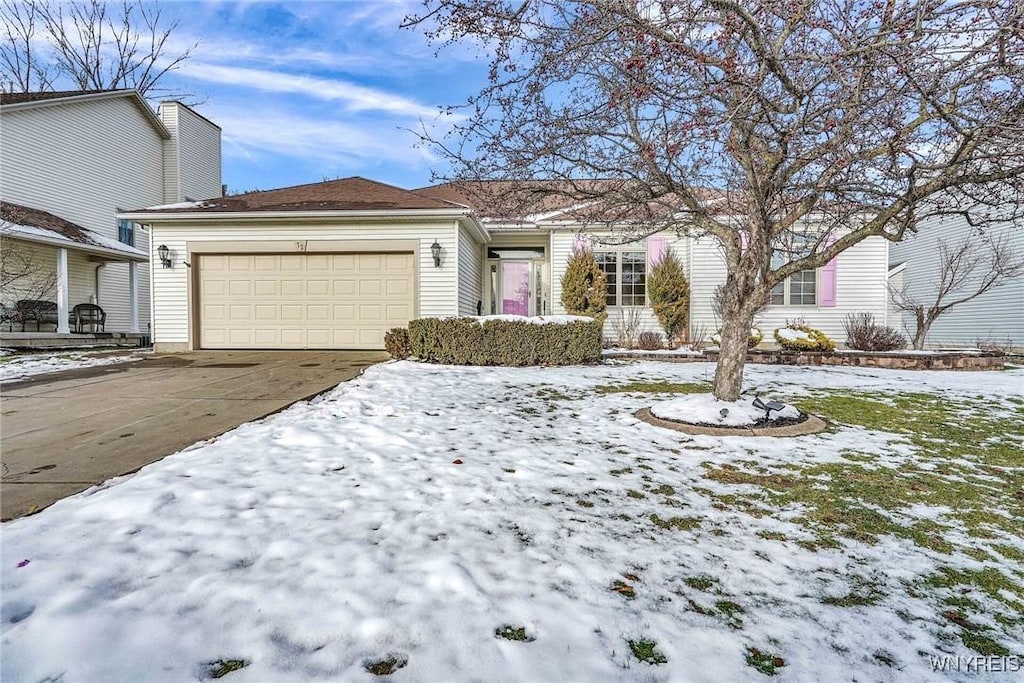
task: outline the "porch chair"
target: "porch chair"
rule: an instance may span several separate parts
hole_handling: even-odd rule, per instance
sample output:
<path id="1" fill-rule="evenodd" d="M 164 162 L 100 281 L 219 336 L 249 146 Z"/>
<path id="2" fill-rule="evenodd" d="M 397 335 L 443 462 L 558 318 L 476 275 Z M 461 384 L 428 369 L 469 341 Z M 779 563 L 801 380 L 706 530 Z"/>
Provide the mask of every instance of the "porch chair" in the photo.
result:
<path id="1" fill-rule="evenodd" d="M 87 325 L 90 332 L 104 332 L 105 321 L 106 315 L 102 308 L 96 304 L 88 303 L 82 303 L 74 306 L 70 315 L 70 321 L 73 331 L 77 333 L 84 333 Z"/>

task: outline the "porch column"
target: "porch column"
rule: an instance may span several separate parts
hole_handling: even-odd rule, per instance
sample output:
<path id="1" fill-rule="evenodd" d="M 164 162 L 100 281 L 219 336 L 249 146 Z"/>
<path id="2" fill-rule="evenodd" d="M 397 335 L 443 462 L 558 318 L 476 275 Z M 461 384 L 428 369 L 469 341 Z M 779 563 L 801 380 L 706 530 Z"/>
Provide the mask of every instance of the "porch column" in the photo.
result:
<path id="1" fill-rule="evenodd" d="M 129 333 L 139 333 L 138 297 L 137 264 L 135 261 L 129 261 L 129 280 L 128 287 L 130 312 L 129 313 Z"/>
<path id="2" fill-rule="evenodd" d="M 63 248 L 59 248 L 57 252 L 57 333 L 70 334 L 69 317 L 68 271 L 67 249 Z"/>

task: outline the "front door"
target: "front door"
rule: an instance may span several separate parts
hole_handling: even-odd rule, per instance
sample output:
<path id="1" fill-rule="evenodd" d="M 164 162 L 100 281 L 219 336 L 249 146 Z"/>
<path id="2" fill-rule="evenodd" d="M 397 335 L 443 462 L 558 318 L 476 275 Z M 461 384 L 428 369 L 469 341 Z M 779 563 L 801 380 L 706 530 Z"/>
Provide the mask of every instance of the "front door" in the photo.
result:
<path id="1" fill-rule="evenodd" d="M 530 315 L 531 289 L 531 261 L 500 260 L 501 274 L 501 314 Z"/>

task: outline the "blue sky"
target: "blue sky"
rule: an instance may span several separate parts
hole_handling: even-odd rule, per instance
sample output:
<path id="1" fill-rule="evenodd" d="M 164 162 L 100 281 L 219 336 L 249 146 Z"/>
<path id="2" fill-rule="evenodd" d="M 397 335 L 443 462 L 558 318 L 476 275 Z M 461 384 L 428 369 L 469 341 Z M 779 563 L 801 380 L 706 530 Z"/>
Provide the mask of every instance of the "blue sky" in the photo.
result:
<path id="1" fill-rule="evenodd" d="M 408 131 L 425 124 L 441 131 L 446 125 L 438 107 L 461 103 L 486 81 L 486 62 L 476 49 L 463 45 L 443 49 L 438 56 L 421 31 L 398 28 L 404 16 L 422 8 L 418 2 L 397 0 L 337 0 L 330 2 L 163 2 L 164 17 L 180 20 L 171 49 L 200 41 L 191 58 L 161 84 L 182 90 L 200 102 L 195 108 L 223 128 L 223 180 L 231 192 L 273 188 L 356 174 L 408 188 L 429 184 L 431 170 L 441 165 L 429 149 L 418 148 L 416 135 Z"/>

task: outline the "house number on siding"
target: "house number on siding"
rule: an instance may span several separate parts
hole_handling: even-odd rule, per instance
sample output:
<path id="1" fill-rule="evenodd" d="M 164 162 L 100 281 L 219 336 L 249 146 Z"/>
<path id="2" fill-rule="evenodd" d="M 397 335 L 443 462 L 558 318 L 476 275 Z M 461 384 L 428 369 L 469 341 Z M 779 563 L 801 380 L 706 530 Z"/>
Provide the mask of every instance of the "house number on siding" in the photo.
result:
<path id="1" fill-rule="evenodd" d="M 300 252 L 305 252 L 307 248 L 307 241 L 298 241 L 294 244 L 296 244 L 296 250 Z"/>

